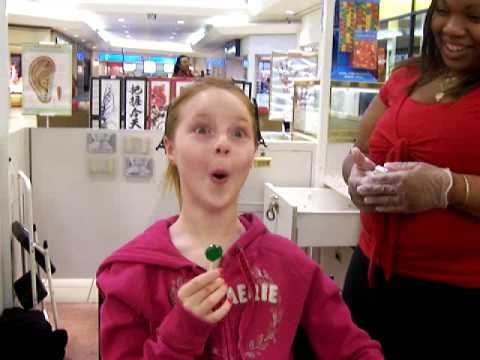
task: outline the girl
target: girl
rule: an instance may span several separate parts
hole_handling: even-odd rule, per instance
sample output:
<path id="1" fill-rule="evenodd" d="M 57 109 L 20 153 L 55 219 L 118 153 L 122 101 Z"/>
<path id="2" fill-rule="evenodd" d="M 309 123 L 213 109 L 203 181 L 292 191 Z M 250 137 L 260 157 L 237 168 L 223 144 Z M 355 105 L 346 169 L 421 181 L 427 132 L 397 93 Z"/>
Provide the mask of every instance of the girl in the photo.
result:
<path id="1" fill-rule="evenodd" d="M 260 220 L 250 214 L 237 216 L 237 203 L 240 191 L 249 173 L 260 136 L 253 106 L 240 90 L 229 81 L 209 78 L 186 89 L 169 108 L 163 144 L 169 161 L 166 180 L 175 186 L 181 209 L 179 215 L 159 221 L 104 261 L 97 273 L 97 282 L 104 299 L 101 309 L 101 355 L 104 360 L 153 359 L 191 360 L 196 359 L 293 359 L 292 345 L 299 326 L 305 331 L 317 356 L 323 359 L 383 359 L 378 343 L 371 340 L 366 333 L 354 325 L 335 285 L 293 242 L 268 232 Z M 209 264 L 203 251 L 212 243 L 221 246 L 225 252 L 218 269 L 205 271 Z"/>

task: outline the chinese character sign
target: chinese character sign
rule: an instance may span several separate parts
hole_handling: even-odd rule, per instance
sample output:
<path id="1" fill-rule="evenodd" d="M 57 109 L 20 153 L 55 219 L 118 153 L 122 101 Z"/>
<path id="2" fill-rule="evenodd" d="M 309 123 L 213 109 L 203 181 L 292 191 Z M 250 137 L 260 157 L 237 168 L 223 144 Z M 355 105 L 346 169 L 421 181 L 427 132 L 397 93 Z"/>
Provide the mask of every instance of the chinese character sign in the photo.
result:
<path id="1" fill-rule="evenodd" d="M 146 79 L 126 79 L 125 95 L 126 97 L 125 106 L 126 128 L 128 130 L 144 130 L 146 121 Z"/>

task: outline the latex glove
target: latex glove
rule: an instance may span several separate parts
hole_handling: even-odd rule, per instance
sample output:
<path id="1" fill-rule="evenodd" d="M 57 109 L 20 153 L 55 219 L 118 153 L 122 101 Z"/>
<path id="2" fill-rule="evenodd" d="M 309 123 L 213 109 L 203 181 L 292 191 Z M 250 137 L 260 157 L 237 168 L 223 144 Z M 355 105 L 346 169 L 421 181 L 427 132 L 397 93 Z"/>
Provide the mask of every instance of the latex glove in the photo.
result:
<path id="1" fill-rule="evenodd" d="M 364 201 L 364 196 L 362 196 L 358 193 L 357 188 L 362 184 L 362 180 L 364 181 L 368 179 L 369 172 L 373 171 L 375 167 L 375 163 L 367 157 L 355 146 L 351 151 L 353 161 L 354 161 L 348 180 L 348 190 L 352 201 L 360 210 L 367 211 L 374 211 L 375 207 L 366 205 Z"/>
<path id="2" fill-rule="evenodd" d="M 441 168 L 427 163 L 419 162 L 395 162 L 393 163 L 387 163 L 383 166 L 388 169 L 389 173 L 371 172 L 369 175 L 369 179 L 359 186 L 357 190 L 360 195 L 365 197 L 365 203 L 375 208 L 375 211 L 389 213 L 415 213 L 437 208 L 445 208 L 449 205 L 447 195 L 452 186 L 453 182 L 451 171 L 447 168 Z M 379 192 L 383 192 L 385 196 L 377 196 Z"/>

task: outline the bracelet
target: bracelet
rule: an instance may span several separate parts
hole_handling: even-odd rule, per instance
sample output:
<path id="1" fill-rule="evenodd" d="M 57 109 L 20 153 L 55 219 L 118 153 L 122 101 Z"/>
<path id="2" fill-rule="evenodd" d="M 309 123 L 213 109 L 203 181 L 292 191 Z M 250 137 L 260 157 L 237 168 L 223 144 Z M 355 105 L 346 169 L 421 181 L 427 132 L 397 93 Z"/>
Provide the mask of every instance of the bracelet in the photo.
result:
<path id="1" fill-rule="evenodd" d="M 464 205 L 467 205 L 468 203 L 470 192 L 470 184 L 466 175 L 463 175 L 464 180 L 465 184 L 465 196 Z"/>

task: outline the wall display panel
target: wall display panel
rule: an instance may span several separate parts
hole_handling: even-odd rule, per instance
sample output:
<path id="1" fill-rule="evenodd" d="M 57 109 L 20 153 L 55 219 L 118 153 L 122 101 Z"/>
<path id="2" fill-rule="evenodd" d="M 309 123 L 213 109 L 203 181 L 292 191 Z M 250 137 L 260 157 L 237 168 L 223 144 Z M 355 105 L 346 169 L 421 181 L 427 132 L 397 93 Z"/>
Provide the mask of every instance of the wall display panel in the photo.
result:
<path id="1" fill-rule="evenodd" d="M 291 122 L 293 118 L 293 98 L 294 94 L 293 83 L 296 80 L 314 80 L 317 78 L 318 64 L 318 54 L 301 52 L 272 52 L 272 68 L 270 98 L 270 111 L 269 120 Z"/>
<path id="2" fill-rule="evenodd" d="M 122 105 L 122 82 L 120 78 L 100 77 L 100 128 L 114 130 L 122 128 L 122 111 L 121 113 Z"/>
<path id="3" fill-rule="evenodd" d="M 72 112 L 72 48 L 68 45 L 49 45 L 27 44 L 22 46 L 22 64 L 23 86 L 23 95 L 22 104 L 23 114 L 34 115 L 40 114 L 53 116 L 56 115 L 63 115 L 70 116 Z"/>
<path id="4" fill-rule="evenodd" d="M 129 135 L 124 137 L 124 152 L 128 154 L 136 154 L 145 155 L 150 154 L 151 148 L 151 138 L 146 137 L 131 136 Z"/>
<path id="5" fill-rule="evenodd" d="M 87 133 L 87 152 L 92 153 L 116 153 L 116 133 L 100 132 L 95 132 L 93 133 Z"/>
<path id="6" fill-rule="evenodd" d="M 145 78 L 127 78 L 125 81 L 125 95 L 126 97 L 124 102 L 125 106 L 125 121 L 127 130 L 145 130 L 147 127 L 147 82 Z"/>
<path id="7" fill-rule="evenodd" d="M 166 115 L 166 108 L 170 102 L 171 94 L 171 86 L 170 79 L 166 78 L 150 78 L 149 81 L 149 105 L 148 112 L 149 124 L 148 128 L 153 129 L 163 129 Z"/>
<path id="8" fill-rule="evenodd" d="M 131 155 L 126 155 L 124 164 L 125 168 L 125 176 L 129 178 L 150 178 L 153 176 L 154 164 L 152 157 Z"/>
<path id="9" fill-rule="evenodd" d="M 99 128 L 100 108 L 100 79 L 97 77 L 92 77 L 90 81 L 91 82 L 90 89 L 91 89 L 90 94 L 90 128 Z"/>
<path id="10" fill-rule="evenodd" d="M 320 130 L 320 106 L 321 102 L 320 95 L 321 88 L 320 81 L 316 80 L 304 81 L 298 80 L 294 82 L 293 121 L 292 127 L 294 131 L 302 132 L 302 133 L 317 137 Z"/>

